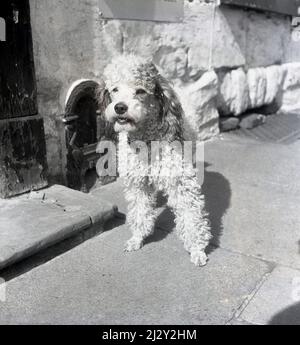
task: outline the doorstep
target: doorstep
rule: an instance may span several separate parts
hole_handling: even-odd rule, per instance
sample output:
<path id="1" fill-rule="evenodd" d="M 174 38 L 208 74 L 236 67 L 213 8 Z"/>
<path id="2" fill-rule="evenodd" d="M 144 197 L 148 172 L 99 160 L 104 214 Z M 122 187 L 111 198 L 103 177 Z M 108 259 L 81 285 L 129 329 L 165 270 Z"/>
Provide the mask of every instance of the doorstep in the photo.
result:
<path id="1" fill-rule="evenodd" d="M 49 188 L 36 192 L 31 193 L 17 198 L 5 200 L 0 200 L 0 270 L 8 266 L 34 254 L 52 245 L 75 235 L 97 224 L 101 227 L 106 221 L 114 216 L 117 211 L 117 207 L 102 198 L 76 191 L 60 185 L 56 185 Z"/>

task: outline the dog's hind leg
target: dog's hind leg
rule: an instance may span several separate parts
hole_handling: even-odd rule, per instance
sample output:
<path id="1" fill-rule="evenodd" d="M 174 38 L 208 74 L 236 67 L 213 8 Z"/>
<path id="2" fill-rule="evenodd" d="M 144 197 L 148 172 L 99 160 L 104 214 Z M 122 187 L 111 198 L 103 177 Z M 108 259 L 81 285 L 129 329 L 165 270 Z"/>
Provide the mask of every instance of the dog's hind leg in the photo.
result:
<path id="1" fill-rule="evenodd" d="M 157 214 L 155 207 L 156 198 L 154 192 L 149 189 L 132 187 L 125 191 L 125 197 L 129 203 L 128 207 L 127 222 L 129 226 L 132 233 L 132 236 L 130 240 L 128 240 L 125 246 L 125 251 L 129 252 L 139 250 L 143 245 L 143 243 L 146 238 L 153 233 L 154 229 L 155 221 Z"/>
<path id="2" fill-rule="evenodd" d="M 197 266 L 204 266 L 207 262 L 207 257 L 205 251 L 211 237 L 209 221 L 207 218 L 207 214 L 204 208 L 205 204 L 204 197 L 201 193 L 201 188 L 198 183 L 196 178 L 192 177 L 185 177 L 180 181 L 177 189 L 172 188 L 169 192 L 169 204 L 173 209 L 175 215 L 176 231 L 179 237 L 184 242 L 184 247 L 191 255 L 191 261 Z"/>

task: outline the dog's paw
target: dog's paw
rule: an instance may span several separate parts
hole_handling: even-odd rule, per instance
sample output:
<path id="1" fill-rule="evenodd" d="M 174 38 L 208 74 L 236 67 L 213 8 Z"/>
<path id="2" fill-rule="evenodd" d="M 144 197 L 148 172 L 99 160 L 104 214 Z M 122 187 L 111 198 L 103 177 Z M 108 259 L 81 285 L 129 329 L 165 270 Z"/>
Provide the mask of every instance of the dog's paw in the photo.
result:
<path id="1" fill-rule="evenodd" d="M 207 264 L 208 258 L 204 251 L 200 251 L 198 250 L 196 251 L 192 251 L 191 254 L 191 262 L 197 266 L 200 267 L 205 266 Z"/>
<path id="2" fill-rule="evenodd" d="M 126 242 L 124 250 L 125 252 L 129 252 L 136 251 L 142 248 L 143 244 L 143 243 L 142 239 L 134 237 L 131 238 L 131 239 Z"/>

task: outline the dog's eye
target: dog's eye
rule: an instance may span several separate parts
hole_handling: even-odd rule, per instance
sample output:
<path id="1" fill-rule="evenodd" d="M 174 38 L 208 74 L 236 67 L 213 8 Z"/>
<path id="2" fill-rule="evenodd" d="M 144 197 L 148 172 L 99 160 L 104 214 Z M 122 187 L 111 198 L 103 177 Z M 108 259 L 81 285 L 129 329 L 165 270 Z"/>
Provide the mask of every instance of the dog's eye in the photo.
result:
<path id="1" fill-rule="evenodd" d="M 118 92 L 118 88 L 116 87 L 111 91 L 115 93 Z"/>
<path id="2" fill-rule="evenodd" d="M 136 91 L 136 95 L 145 95 L 146 93 L 146 91 L 145 90 L 140 88 L 141 89 L 137 89 Z"/>

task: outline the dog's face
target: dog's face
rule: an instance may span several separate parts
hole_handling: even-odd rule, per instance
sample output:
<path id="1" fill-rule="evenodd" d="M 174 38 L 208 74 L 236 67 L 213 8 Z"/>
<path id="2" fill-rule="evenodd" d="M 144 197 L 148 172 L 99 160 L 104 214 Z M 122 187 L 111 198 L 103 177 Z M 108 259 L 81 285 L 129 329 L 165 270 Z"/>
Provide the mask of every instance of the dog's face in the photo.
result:
<path id="1" fill-rule="evenodd" d="M 142 86 L 140 86 L 136 83 L 127 83 L 119 83 L 114 85 L 108 90 L 110 99 L 110 103 L 105 110 L 105 116 L 107 121 L 113 123 L 115 132 L 119 132 L 124 131 L 131 132 L 135 131 L 145 126 L 147 122 L 153 120 L 158 113 L 160 108 L 160 103 L 155 91 L 155 85 L 149 90 Z"/>
<path id="2" fill-rule="evenodd" d="M 113 124 L 114 130 L 117 133 L 122 131 L 133 132 L 131 137 L 155 140 L 162 137 L 169 140 L 182 137 L 182 108 L 180 103 L 176 94 L 165 78 L 162 77 L 154 64 L 142 58 L 131 55 L 122 55 L 113 59 L 103 72 L 103 81 L 97 90 L 96 95 L 101 112 L 107 121 Z"/>

